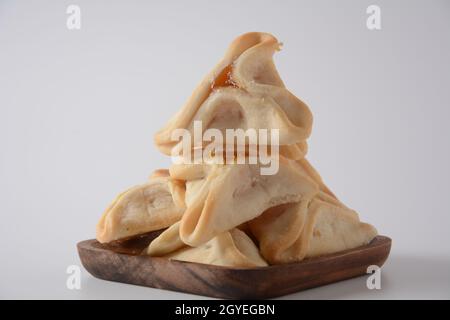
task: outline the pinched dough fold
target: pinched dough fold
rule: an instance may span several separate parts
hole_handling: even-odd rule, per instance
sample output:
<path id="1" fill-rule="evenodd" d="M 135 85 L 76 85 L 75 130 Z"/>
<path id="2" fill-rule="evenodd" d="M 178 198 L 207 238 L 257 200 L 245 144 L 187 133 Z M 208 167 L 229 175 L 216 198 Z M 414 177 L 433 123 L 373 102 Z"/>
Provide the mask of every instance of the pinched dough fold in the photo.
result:
<path id="1" fill-rule="evenodd" d="M 180 238 L 179 227 L 179 222 L 169 228 L 153 241 L 144 253 L 153 256 L 161 256 L 176 260 L 232 267 L 239 267 L 244 268 L 268 266 L 267 262 L 262 258 L 257 248 L 251 239 L 242 231 L 238 229 L 233 229 L 217 235 L 210 240 L 196 247 L 187 246 Z"/>
<path id="2" fill-rule="evenodd" d="M 299 158 L 305 154 L 306 140 L 310 136 L 312 125 L 312 115 L 307 105 L 287 90 L 278 73 L 273 62 L 273 54 L 280 49 L 280 44 L 276 38 L 269 34 L 255 32 L 242 35 L 232 42 L 223 58 L 201 82 L 186 103 L 155 136 L 155 144 L 165 155 L 170 155 L 173 147 L 179 142 L 171 140 L 174 130 L 182 128 L 192 130 L 194 120 L 201 120 L 204 126 L 203 130 L 210 128 L 223 129 L 227 128 L 242 129 L 252 128 L 279 129 L 281 153 L 287 157 Z"/>
<path id="3" fill-rule="evenodd" d="M 146 183 L 133 187 L 118 195 L 105 211 L 97 225 L 96 232 L 96 237 L 99 242 L 103 243 L 131 237 L 144 233 L 165 228 L 178 221 L 181 217 L 185 209 L 184 200 L 184 196 L 185 188 L 182 182 L 171 179 L 168 175 L 168 171 L 165 173 L 157 172 Z"/>
<path id="4" fill-rule="evenodd" d="M 279 169 L 276 174 L 264 176 L 260 174 L 260 165 L 238 164 L 231 164 L 210 166 L 206 176 L 200 179 L 186 181 L 186 199 L 187 207 L 180 224 L 180 236 L 183 242 L 192 246 L 197 246 L 211 239 L 218 234 L 234 228 L 261 215 L 264 211 L 271 207 L 286 203 L 295 202 L 305 199 L 309 199 L 318 192 L 318 185 L 298 170 L 287 160 L 280 157 Z M 194 171 L 199 170 L 191 166 L 187 169 Z M 182 178 L 179 174 L 176 178 Z"/>
<path id="5" fill-rule="evenodd" d="M 315 198 L 312 200 L 284 205 L 271 208 L 257 218 L 249 222 L 248 224 L 253 235 L 258 241 L 262 256 L 271 264 L 276 264 L 300 261 L 306 258 L 342 251 L 366 244 L 376 236 L 377 232 L 372 226 L 359 221 L 358 215 L 353 211 Z"/>

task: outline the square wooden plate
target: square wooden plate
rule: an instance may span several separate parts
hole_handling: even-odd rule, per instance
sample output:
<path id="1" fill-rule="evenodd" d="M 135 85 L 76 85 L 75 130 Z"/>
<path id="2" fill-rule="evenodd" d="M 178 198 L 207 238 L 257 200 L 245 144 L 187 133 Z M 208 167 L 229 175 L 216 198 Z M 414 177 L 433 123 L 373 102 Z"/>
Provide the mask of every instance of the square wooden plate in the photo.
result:
<path id="1" fill-rule="evenodd" d="M 162 231 L 155 231 L 131 240 L 107 244 L 101 244 L 95 240 L 86 240 L 77 244 L 79 255 L 83 265 L 93 276 L 101 279 L 131 284 L 220 298 L 237 299 L 259 299 L 276 297 L 319 286 L 367 274 L 367 267 L 372 264 L 381 267 L 388 257 L 391 246 L 391 239 L 385 236 L 377 236 L 368 245 L 337 253 L 309 259 L 294 263 L 246 269 L 225 267 L 195 263 L 172 260 L 160 257 L 152 257 L 140 255 L 142 251 Z"/>

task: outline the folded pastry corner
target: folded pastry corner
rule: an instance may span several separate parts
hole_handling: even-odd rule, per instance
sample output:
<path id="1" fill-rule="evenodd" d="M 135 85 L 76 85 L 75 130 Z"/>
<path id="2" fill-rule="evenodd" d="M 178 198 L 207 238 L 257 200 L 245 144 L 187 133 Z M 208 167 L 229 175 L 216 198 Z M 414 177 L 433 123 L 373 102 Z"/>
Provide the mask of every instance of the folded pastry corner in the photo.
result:
<path id="1" fill-rule="evenodd" d="M 127 238 L 148 232 L 157 230 L 168 227 L 180 219 L 185 209 L 184 204 L 184 186 L 178 181 L 174 181 L 168 175 L 163 176 L 159 172 L 152 176 L 146 183 L 133 187 L 118 195 L 106 209 L 96 227 L 96 237 L 99 242 L 104 243 Z"/>
<path id="2" fill-rule="evenodd" d="M 183 242 L 192 246 L 197 246 L 208 241 L 218 234 L 234 228 L 261 215 L 268 208 L 285 203 L 295 202 L 304 199 L 308 199 L 318 192 L 317 184 L 298 170 L 287 160 L 280 157 L 279 171 L 275 174 L 264 176 L 260 174 L 260 165 L 240 164 L 228 164 L 212 169 L 204 179 L 205 182 L 197 181 L 195 196 L 191 195 L 192 182 L 186 181 L 186 202 L 189 203 L 180 223 L 180 235 Z"/>
<path id="3" fill-rule="evenodd" d="M 253 236 L 257 239 L 262 256 L 271 264 L 279 264 L 300 261 L 304 259 L 351 249 L 369 243 L 378 233 L 373 226 L 361 222 L 356 212 L 341 206 L 313 198 L 315 199 L 270 208 L 259 217 L 248 223 Z"/>
<path id="4" fill-rule="evenodd" d="M 257 247 L 249 237 L 242 231 L 235 228 L 220 234 L 208 241 L 196 247 L 187 246 L 180 238 L 179 233 L 179 223 L 176 223 L 155 239 L 143 253 L 152 256 L 160 256 L 175 260 L 192 262 L 238 268 L 262 267 L 269 265 L 261 256 Z"/>
<path id="5" fill-rule="evenodd" d="M 234 40 L 226 52 L 223 58 L 201 82 L 183 107 L 162 129 L 155 134 L 154 141 L 161 152 L 170 155 L 172 150 L 178 142 L 171 139 L 174 130 L 182 128 L 192 131 L 194 121 L 201 121 L 205 129 L 213 128 L 218 130 L 233 129 L 279 129 L 281 152 L 287 157 L 299 158 L 305 153 L 306 141 L 312 130 L 312 114 L 307 105 L 287 90 L 277 71 L 273 61 L 273 54 L 280 49 L 280 44 L 275 37 L 267 33 L 252 32 L 243 35 Z"/>
<path id="6" fill-rule="evenodd" d="M 378 233 L 376 229 L 371 225 L 360 221 L 358 215 L 355 211 L 347 209 L 318 200 L 314 200 L 311 204 L 310 208 L 311 212 L 311 220 L 312 230 L 306 257 L 313 257 L 342 251 L 355 248 L 369 243 Z"/>

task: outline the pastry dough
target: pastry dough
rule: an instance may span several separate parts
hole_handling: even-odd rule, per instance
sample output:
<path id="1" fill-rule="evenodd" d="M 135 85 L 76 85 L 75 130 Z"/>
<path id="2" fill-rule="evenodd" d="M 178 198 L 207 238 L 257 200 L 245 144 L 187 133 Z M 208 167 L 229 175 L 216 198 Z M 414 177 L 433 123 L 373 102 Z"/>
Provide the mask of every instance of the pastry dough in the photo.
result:
<path id="1" fill-rule="evenodd" d="M 253 32 L 245 34 L 239 37 L 230 45 L 224 57 L 196 88 L 190 98 L 180 111 L 155 136 L 155 144 L 165 154 L 170 155 L 173 147 L 178 143 L 170 138 L 175 129 L 183 128 L 192 130 L 194 120 L 201 120 L 204 125 L 204 130 L 209 128 L 224 129 L 229 128 L 280 129 L 280 145 L 285 147 L 281 151 L 286 157 L 295 156 L 296 160 L 300 155 L 298 148 L 295 153 L 285 148 L 290 145 L 294 148 L 298 142 L 304 149 L 306 140 L 310 136 L 312 125 L 312 114 L 306 105 L 286 89 L 274 65 L 272 57 L 275 51 L 279 51 L 280 45 L 276 38 L 269 34 Z"/>
<path id="2" fill-rule="evenodd" d="M 141 185 L 136 186 L 118 195 L 114 201 L 106 209 L 97 225 L 96 236 L 98 241 L 103 243 L 126 238 L 148 232 L 168 227 L 180 219 L 185 209 L 184 204 L 184 186 L 180 181 L 176 181 L 167 176 L 161 176 L 158 171 L 149 181 Z"/>
<path id="3" fill-rule="evenodd" d="M 188 180 L 186 186 L 186 201 L 188 205 L 181 220 L 180 229 L 180 238 L 188 245 L 197 246 L 208 241 L 219 234 L 257 217 L 269 208 L 280 204 L 294 202 L 304 199 L 309 199 L 318 192 L 317 184 L 299 171 L 287 160 L 280 157 L 279 170 L 275 175 L 260 176 L 260 165 L 233 164 L 210 166 L 208 174 L 203 181 L 195 181 L 199 185 L 192 186 Z M 195 187 L 195 191 L 189 190 Z"/>
<path id="4" fill-rule="evenodd" d="M 300 261 L 306 258 L 332 253 L 354 248 L 370 242 L 377 233 L 376 229 L 370 225 L 360 222 L 356 212 L 315 198 L 311 201 L 303 201 L 275 207 L 269 209 L 259 217 L 249 222 L 248 224 L 253 235 L 258 241 L 262 256 L 271 264 L 276 264 Z"/>
<path id="5" fill-rule="evenodd" d="M 291 121 L 283 108 L 270 96 L 251 93 L 245 91 L 234 87 L 218 88 L 211 92 L 210 96 L 205 100 L 187 127 L 193 138 L 194 134 L 194 121 L 200 121 L 203 125 L 202 129 L 205 130 L 213 128 L 219 130 L 225 138 L 225 129 L 253 129 L 257 130 L 266 129 L 270 130 L 275 129 L 279 129 L 279 144 L 283 146 L 293 145 L 295 148 L 297 143 L 302 143 L 308 136 L 303 127 L 295 124 Z M 184 143 L 180 140 L 179 144 Z"/>
<path id="6" fill-rule="evenodd" d="M 233 229 L 218 235 L 207 242 L 197 247 L 190 247 L 185 245 L 179 236 L 179 224 L 178 222 L 164 232 L 152 242 L 144 254 L 148 254 L 154 256 L 163 256 L 175 260 L 185 261 L 223 266 L 247 268 L 252 267 L 260 267 L 267 266 L 267 262 L 262 258 L 257 248 L 250 238 L 242 231 L 238 229 Z"/>
<path id="7" fill-rule="evenodd" d="M 180 238 L 179 233 L 179 228 L 180 222 L 178 221 L 165 230 L 149 244 L 148 248 L 142 253 L 153 256 L 163 256 L 178 250 L 187 246 Z"/>
<path id="8" fill-rule="evenodd" d="M 377 234 L 377 230 L 370 224 L 360 222 L 358 215 L 354 210 L 346 210 L 341 207 L 335 206 L 319 200 L 313 200 L 310 206 L 311 214 L 311 223 L 313 230 L 311 235 L 309 236 L 310 240 L 306 256 L 307 258 L 345 250 L 368 244 Z"/>

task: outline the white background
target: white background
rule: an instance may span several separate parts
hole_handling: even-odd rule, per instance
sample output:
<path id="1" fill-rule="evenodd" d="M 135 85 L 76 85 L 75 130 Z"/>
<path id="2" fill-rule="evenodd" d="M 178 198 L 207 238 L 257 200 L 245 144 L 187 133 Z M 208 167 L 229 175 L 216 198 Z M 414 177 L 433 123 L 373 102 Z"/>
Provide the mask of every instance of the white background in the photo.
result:
<path id="1" fill-rule="evenodd" d="M 73 291 L 66 289 L 67 265 L 80 265 L 76 250 L 77 241 L 94 237 L 95 226 L 103 210 L 119 191 L 144 181 L 152 170 L 169 166 L 171 160 L 159 153 L 153 145 L 153 135 L 185 101 L 205 73 L 211 69 L 223 54 L 229 42 L 241 33 L 252 31 L 270 31 L 286 45 L 275 58 L 280 73 L 290 91 L 308 103 L 315 117 L 308 157 L 342 201 L 359 212 L 362 219 L 375 225 L 380 233 L 393 238 L 392 254 L 382 271 L 382 290 L 367 290 L 364 277 L 287 296 L 292 299 L 333 298 L 450 298 L 450 207 L 449 203 L 450 159 L 450 1 L 270 1 L 18 1 L 3 1 L 0 7 L 0 298 L 58 298 L 67 299 L 116 298 L 120 299 L 203 298 L 194 296 L 97 280 L 82 269 L 82 290 Z M 369 31 L 366 27 L 366 8 L 371 4 L 380 5 L 382 13 L 382 31 Z M 69 4 L 79 4 L 82 15 L 81 31 L 69 31 L 66 27 L 66 9 Z"/>

